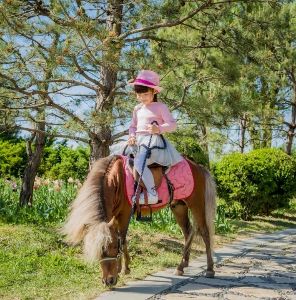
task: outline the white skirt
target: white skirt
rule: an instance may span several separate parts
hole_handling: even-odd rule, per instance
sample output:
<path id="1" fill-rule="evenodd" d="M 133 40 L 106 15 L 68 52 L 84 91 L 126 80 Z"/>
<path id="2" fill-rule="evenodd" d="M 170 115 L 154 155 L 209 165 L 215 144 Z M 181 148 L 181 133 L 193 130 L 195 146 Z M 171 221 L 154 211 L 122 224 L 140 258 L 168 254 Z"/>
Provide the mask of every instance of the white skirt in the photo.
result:
<path id="1" fill-rule="evenodd" d="M 152 149 L 151 152 L 151 157 L 147 160 L 147 164 L 157 163 L 158 164 L 165 166 L 172 166 L 176 164 L 181 161 L 182 161 L 182 157 L 172 144 L 166 139 L 164 137 L 166 144 L 166 148 L 164 149 Z M 148 147 L 152 148 L 155 146 L 163 148 L 164 147 L 164 143 L 160 135 L 156 134 L 155 134 L 151 136 L 152 135 L 139 135 L 136 137 L 137 141 L 138 151 L 146 151 L 146 148 L 142 146 L 144 145 Z M 149 144 L 150 138 L 152 139 L 151 140 L 150 145 Z"/>

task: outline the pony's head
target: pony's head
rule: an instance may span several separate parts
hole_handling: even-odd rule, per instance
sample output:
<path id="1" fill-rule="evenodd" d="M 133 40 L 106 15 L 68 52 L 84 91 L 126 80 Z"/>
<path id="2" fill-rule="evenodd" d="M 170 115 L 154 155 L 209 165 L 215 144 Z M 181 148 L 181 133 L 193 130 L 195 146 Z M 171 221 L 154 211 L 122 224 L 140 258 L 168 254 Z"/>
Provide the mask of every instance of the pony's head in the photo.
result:
<path id="1" fill-rule="evenodd" d="M 118 279 L 118 275 L 121 271 L 122 265 L 123 244 L 122 238 L 118 230 L 116 218 L 114 216 L 111 221 L 107 225 L 109 230 L 108 235 L 108 242 L 104 245 L 102 245 L 99 261 L 101 266 L 102 272 L 102 283 L 110 287 L 116 284 Z"/>

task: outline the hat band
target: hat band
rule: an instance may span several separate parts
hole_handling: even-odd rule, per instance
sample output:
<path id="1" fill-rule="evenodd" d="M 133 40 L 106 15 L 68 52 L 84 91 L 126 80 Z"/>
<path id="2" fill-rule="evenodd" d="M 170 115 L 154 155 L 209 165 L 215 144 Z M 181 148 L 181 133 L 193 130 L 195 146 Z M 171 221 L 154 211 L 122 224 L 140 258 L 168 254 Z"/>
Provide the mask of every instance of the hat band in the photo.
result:
<path id="1" fill-rule="evenodd" d="M 135 83 L 139 83 L 146 84 L 154 86 L 158 86 L 157 85 L 149 81 L 142 79 L 137 79 L 133 82 Z"/>

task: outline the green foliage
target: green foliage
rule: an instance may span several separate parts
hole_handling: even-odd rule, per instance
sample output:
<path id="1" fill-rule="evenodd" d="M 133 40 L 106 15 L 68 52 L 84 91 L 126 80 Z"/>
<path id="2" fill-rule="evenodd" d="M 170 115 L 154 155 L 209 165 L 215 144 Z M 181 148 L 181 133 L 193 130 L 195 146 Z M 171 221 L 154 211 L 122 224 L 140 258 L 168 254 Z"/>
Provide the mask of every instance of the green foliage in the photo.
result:
<path id="1" fill-rule="evenodd" d="M 56 179 L 68 180 L 69 176 L 76 179 L 84 179 L 87 173 L 88 169 L 89 150 L 87 148 L 79 147 L 75 149 L 72 149 L 62 145 L 57 146 L 59 147 L 47 147 L 45 150 L 44 157 L 39 170 L 39 175 L 47 178 Z"/>
<path id="2" fill-rule="evenodd" d="M 5 132 L 0 132 L 0 140 L 2 141 L 6 140 L 11 141 L 19 142 L 23 140 L 22 138 L 17 137 L 17 132 L 15 131 L 3 131 Z"/>
<path id="3" fill-rule="evenodd" d="M 225 156 L 221 161 L 215 164 L 213 168 L 217 183 L 219 196 L 225 200 L 227 204 L 232 203 L 234 206 L 234 201 L 238 201 L 244 209 L 243 213 L 239 207 L 237 211 L 245 220 L 256 214 L 268 214 L 274 209 L 288 206 L 290 197 L 296 193 L 296 188 L 295 184 L 296 176 L 296 165 L 295 160 L 280 150 L 276 149 L 259 149 L 246 154 L 242 154 L 236 153 Z"/>
<path id="4" fill-rule="evenodd" d="M 215 231 L 218 233 L 223 234 L 232 232 L 232 226 L 229 219 L 226 216 L 226 212 L 224 206 L 219 206 L 218 204 L 217 208 L 217 212 L 215 222 Z"/>
<path id="5" fill-rule="evenodd" d="M 77 189 L 80 185 L 79 182 L 67 183 L 59 181 L 55 181 L 51 182 L 47 180 L 39 180 L 39 184 L 35 185 L 35 189 L 33 197 L 33 207 L 19 207 L 18 202 L 19 202 L 18 195 L 19 197 L 20 182 L 4 180 L 0 180 L 0 222 L 19 224 L 35 224 L 39 225 L 54 224 L 58 224 L 64 221 L 68 212 L 69 203 L 76 197 Z M 180 228 L 177 224 L 170 207 L 167 207 L 153 214 L 153 218 L 151 223 L 141 223 L 132 218 L 131 223 L 131 229 L 142 229 L 146 232 L 165 232 L 176 236 L 180 236 L 181 232 Z M 220 201 L 218 204 L 216 223 L 216 228 L 217 232 L 224 233 L 231 232 L 231 227 L 228 218 L 237 216 L 233 212 L 230 214 L 226 212 L 226 204 Z"/>
<path id="6" fill-rule="evenodd" d="M 228 203 L 223 199 L 218 199 L 217 204 L 217 208 L 215 224 L 216 233 L 225 234 L 234 232 L 233 220 L 240 220 L 242 215 L 243 215 L 244 210 L 242 206 L 239 202 L 235 201 Z"/>
<path id="7" fill-rule="evenodd" d="M 209 166 L 209 162 L 207 154 L 204 152 L 198 142 L 197 136 L 184 130 L 180 130 L 168 135 L 168 139 L 173 143 L 178 151 L 197 163 L 207 166 Z"/>
<path id="8" fill-rule="evenodd" d="M 0 139 L 0 176 L 3 177 L 18 177 L 23 173 L 24 167 L 25 164 L 27 159 L 26 148 L 25 142 L 21 142 L 5 141 L 1 141 Z"/>
<path id="9" fill-rule="evenodd" d="M 217 215 L 219 215 L 219 210 L 224 212 L 226 217 L 230 219 L 241 219 L 242 216 L 244 212 L 244 209 L 240 202 L 236 201 L 231 201 L 233 202 L 227 203 L 224 199 L 220 199 L 218 200 L 217 209 Z"/>
<path id="10" fill-rule="evenodd" d="M 75 149 L 69 148 L 64 145 L 51 145 L 45 148 L 41 165 L 38 171 L 38 175 L 48 178 L 55 179 L 61 179 L 66 181 L 71 177 L 75 179 L 84 179 L 88 171 L 89 148 L 79 147 Z M 5 178 L 16 177 L 22 176 L 27 160 L 26 148 L 25 141 L 19 140 L 0 140 L 0 175 Z"/>
<path id="11" fill-rule="evenodd" d="M 154 213 L 153 212 L 152 222 L 137 222 L 134 217 L 131 221 L 131 224 L 132 228 L 142 228 L 147 231 L 148 230 L 156 231 L 154 230 L 165 232 L 172 234 L 181 234 L 181 232 L 180 228 L 177 224 L 173 214 L 170 208 L 166 207 Z"/>
<path id="12" fill-rule="evenodd" d="M 56 222 L 60 222 L 64 220 L 68 211 L 68 207 L 71 201 L 76 196 L 77 187 L 75 183 L 71 184 L 67 184 L 59 182 L 46 183 L 40 186 L 35 186 L 35 189 L 33 197 L 33 207 L 19 207 L 20 180 L 19 182 L 4 180 L 6 181 L 0 180 L 0 219 L 6 222 L 24 224 L 28 223 L 39 224 L 43 224 Z"/>

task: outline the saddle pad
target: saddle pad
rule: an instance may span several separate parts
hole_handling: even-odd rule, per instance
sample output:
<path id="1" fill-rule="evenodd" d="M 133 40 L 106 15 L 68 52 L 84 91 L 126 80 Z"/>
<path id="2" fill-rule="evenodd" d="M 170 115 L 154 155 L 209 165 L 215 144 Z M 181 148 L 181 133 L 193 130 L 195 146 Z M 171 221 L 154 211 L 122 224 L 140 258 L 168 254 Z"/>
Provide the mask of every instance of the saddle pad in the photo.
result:
<path id="1" fill-rule="evenodd" d="M 174 187 L 174 200 L 179 200 L 187 198 L 191 195 L 194 187 L 194 183 L 191 169 L 186 159 L 183 159 L 182 161 L 175 165 L 171 167 L 167 175 Z M 128 157 L 124 156 L 120 156 L 123 161 L 125 179 L 125 183 L 126 196 L 130 204 L 133 203 L 131 199 L 133 195 L 134 191 L 134 179 L 132 174 L 128 166 Z M 164 206 L 168 203 L 169 199 L 169 194 L 166 180 L 163 176 L 162 182 L 157 190 L 161 202 L 150 206 L 155 210 Z"/>

